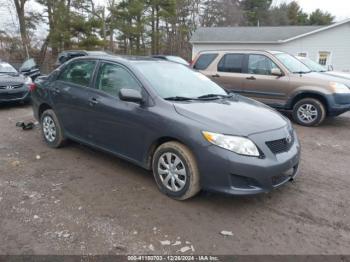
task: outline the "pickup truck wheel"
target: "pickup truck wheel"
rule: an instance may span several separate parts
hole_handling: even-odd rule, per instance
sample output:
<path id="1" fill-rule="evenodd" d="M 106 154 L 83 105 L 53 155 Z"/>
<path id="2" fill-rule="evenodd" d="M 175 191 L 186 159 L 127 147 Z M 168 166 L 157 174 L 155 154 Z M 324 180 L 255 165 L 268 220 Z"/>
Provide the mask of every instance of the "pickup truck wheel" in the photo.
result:
<path id="1" fill-rule="evenodd" d="M 47 144 L 49 146 L 53 148 L 57 148 L 61 147 L 64 143 L 65 139 L 63 135 L 62 129 L 56 115 L 53 110 L 49 109 L 45 111 L 44 111 L 41 116 L 41 123 L 42 135 L 44 140 Z"/>
<path id="2" fill-rule="evenodd" d="M 306 98 L 301 100 L 296 103 L 293 109 L 293 117 L 296 122 L 301 125 L 306 126 L 317 126 L 323 122 L 326 116 L 326 111 L 325 107 L 323 103 L 317 99 L 313 98 Z"/>
<path id="3" fill-rule="evenodd" d="M 160 191 L 170 197 L 177 200 L 184 200 L 192 197 L 200 191 L 200 177 L 196 161 L 191 151 L 183 144 L 176 142 L 168 142 L 159 146 L 155 152 L 153 158 L 153 162 L 152 164 L 154 177 Z"/>

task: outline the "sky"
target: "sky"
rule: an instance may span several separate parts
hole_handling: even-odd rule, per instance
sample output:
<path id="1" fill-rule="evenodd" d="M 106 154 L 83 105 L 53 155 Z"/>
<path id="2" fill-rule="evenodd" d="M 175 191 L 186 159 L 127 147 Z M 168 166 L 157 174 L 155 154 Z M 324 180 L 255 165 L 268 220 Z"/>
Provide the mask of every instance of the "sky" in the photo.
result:
<path id="1" fill-rule="evenodd" d="M 297 0 L 297 1 L 304 11 L 305 12 L 310 13 L 314 11 L 314 10 L 318 8 L 322 10 L 323 11 L 327 11 L 329 12 L 336 17 L 336 21 L 340 21 L 350 17 L 350 0 Z M 274 4 L 278 4 L 285 2 L 287 3 L 292 1 L 290 0 L 274 0 Z"/>
<path id="2" fill-rule="evenodd" d="M 335 21 L 340 21 L 350 17 L 350 0 L 296 0 L 305 12 L 310 13 L 318 8 L 323 11 L 327 11 L 336 17 Z M 11 34 L 18 33 L 18 23 L 16 19 L 16 16 L 13 3 L 13 0 L 0 0 L 0 30 L 9 30 Z M 38 7 L 34 0 L 30 0 L 28 3 L 28 7 L 31 9 L 37 9 Z M 288 3 L 293 0 L 274 0 L 272 5 L 278 5 L 282 3 Z M 40 35 L 45 35 L 46 27 L 41 27 L 36 34 L 41 39 Z M 108 1 L 106 0 L 94 0 L 96 4 L 103 5 Z"/>

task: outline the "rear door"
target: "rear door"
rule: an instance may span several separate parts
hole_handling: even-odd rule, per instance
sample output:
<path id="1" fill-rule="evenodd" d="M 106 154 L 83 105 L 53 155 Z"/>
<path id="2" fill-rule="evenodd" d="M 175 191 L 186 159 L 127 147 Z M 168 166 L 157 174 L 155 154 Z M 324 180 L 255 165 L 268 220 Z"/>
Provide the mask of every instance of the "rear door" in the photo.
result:
<path id="1" fill-rule="evenodd" d="M 271 70 L 274 68 L 278 68 L 283 72 L 270 58 L 264 55 L 260 54 L 249 54 L 247 58 L 247 73 L 243 81 L 243 95 L 247 96 L 260 101 L 269 105 L 277 107 L 284 105 L 286 101 L 289 83 L 289 77 L 284 75 L 280 76 L 272 75 Z"/>
<path id="2" fill-rule="evenodd" d="M 94 72 L 97 62 L 93 60 L 81 60 L 70 63 L 63 71 L 53 85 L 51 91 L 51 95 L 54 106 L 54 109 L 66 132 L 70 135 L 83 140 L 89 140 L 90 135 L 88 127 L 89 118 L 91 117 L 93 101 L 90 100 L 91 96 L 91 85 Z"/>
<path id="3" fill-rule="evenodd" d="M 243 80 L 246 76 L 244 72 L 245 55 L 236 53 L 230 53 L 224 55 L 218 63 L 216 68 L 216 72 L 212 72 L 209 76 L 213 81 L 217 83 L 222 87 L 229 92 L 236 92 L 241 93 L 243 86 Z"/>

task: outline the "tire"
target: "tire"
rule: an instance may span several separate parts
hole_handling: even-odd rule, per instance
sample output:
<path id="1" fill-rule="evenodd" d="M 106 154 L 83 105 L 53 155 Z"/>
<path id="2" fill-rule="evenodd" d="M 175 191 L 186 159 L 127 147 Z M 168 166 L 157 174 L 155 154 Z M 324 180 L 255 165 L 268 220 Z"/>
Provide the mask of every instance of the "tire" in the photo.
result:
<path id="1" fill-rule="evenodd" d="M 325 107 L 323 103 L 317 99 L 313 98 L 306 98 L 299 101 L 294 105 L 293 110 L 293 118 L 297 124 L 304 126 L 317 126 L 321 124 L 324 120 L 326 116 L 326 111 Z"/>
<path id="2" fill-rule="evenodd" d="M 176 142 L 168 142 L 159 146 L 156 150 L 153 156 L 152 166 L 154 178 L 160 191 L 171 198 L 178 200 L 186 200 L 196 195 L 200 190 L 200 176 L 195 158 L 190 150 L 183 144 Z M 177 166 L 169 166 L 169 160 L 172 165 L 177 161 Z"/>
<path id="3" fill-rule="evenodd" d="M 53 110 L 49 109 L 42 113 L 40 120 L 42 133 L 42 137 L 49 147 L 56 148 L 63 146 L 66 140 L 63 134 L 62 128 L 58 120 L 56 115 Z"/>

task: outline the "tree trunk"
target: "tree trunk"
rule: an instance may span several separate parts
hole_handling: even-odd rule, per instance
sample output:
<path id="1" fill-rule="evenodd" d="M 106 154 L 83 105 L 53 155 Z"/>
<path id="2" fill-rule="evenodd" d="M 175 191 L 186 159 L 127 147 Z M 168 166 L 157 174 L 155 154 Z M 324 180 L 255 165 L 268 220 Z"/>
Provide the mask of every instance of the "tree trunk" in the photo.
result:
<path id="1" fill-rule="evenodd" d="M 24 8 L 27 1 L 28 0 L 14 0 L 14 5 L 15 3 L 16 10 L 18 17 L 19 24 L 21 37 L 22 42 L 24 51 L 24 55 L 28 58 L 30 57 L 29 52 L 30 45 L 28 37 L 27 32 L 25 21 L 25 12 Z"/>

